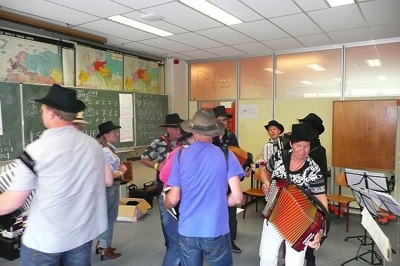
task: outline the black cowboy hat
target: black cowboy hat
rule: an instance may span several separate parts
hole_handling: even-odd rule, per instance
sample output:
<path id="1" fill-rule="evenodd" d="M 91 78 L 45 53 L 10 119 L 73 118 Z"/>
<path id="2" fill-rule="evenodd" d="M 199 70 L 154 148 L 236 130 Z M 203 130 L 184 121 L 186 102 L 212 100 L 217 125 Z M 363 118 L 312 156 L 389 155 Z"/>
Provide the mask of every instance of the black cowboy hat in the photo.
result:
<path id="1" fill-rule="evenodd" d="M 289 137 L 291 142 L 292 141 L 310 141 L 317 138 L 319 134 L 318 133 L 312 126 L 311 124 L 307 123 L 301 123 L 299 124 L 293 124 L 291 133 Z"/>
<path id="2" fill-rule="evenodd" d="M 115 129 L 118 129 L 122 127 L 118 125 L 113 125 L 115 124 L 111 121 L 107 121 L 99 125 L 98 126 L 99 133 L 96 136 L 97 139 L 106 133 L 107 133 Z"/>
<path id="3" fill-rule="evenodd" d="M 318 131 L 319 135 L 321 135 L 325 130 L 325 128 L 323 124 L 323 120 L 317 115 L 314 113 L 309 113 L 307 116 L 301 119 L 298 119 L 299 122 L 304 123 L 310 123 L 313 127 L 314 129 Z"/>
<path id="4" fill-rule="evenodd" d="M 171 113 L 173 114 L 167 114 L 165 118 L 165 124 L 158 126 L 161 127 L 171 127 L 175 128 L 180 127 L 180 123 L 184 121 L 184 120 L 179 117 L 179 114 L 175 113 Z"/>
<path id="5" fill-rule="evenodd" d="M 198 133 L 203 135 L 212 136 L 218 136 L 225 129 L 225 125 L 221 122 L 217 122 L 216 118 L 213 111 L 203 109 L 198 111 L 194 115 L 192 119 L 185 120 L 181 125 L 182 129 L 187 132 L 192 133 Z"/>
<path id="6" fill-rule="evenodd" d="M 229 119 L 232 118 L 233 115 L 227 113 L 226 110 L 225 106 L 218 106 L 213 108 L 213 111 L 215 115 L 215 117 L 221 116 L 225 117 Z"/>
<path id="7" fill-rule="evenodd" d="M 265 128 L 268 132 L 268 128 L 271 126 L 276 126 L 281 132 L 282 134 L 284 130 L 284 126 L 275 120 L 272 120 L 267 123 L 269 124 L 264 125 Z"/>
<path id="8" fill-rule="evenodd" d="M 77 92 L 73 89 L 65 88 L 59 85 L 53 84 L 45 97 L 40 99 L 35 99 L 34 101 L 44 104 L 52 108 L 66 112 L 71 113 L 76 113 L 84 110 L 86 106 L 82 101 L 77 99 Z"/>

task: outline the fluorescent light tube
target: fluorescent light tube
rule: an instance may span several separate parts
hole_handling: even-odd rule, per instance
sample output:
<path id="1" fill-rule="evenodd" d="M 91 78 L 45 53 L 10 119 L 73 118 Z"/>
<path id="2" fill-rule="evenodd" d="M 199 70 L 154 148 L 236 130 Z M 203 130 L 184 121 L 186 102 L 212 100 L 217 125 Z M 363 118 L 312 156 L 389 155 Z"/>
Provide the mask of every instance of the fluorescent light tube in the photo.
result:
<path id="1" fill-rule="evenodd" d="M 271 72 L 273 72 L 273 69 L 271 68 L 261 68 L 264 70 Z M 277 70 L 275 70 L 275 73 L 277 74 L 281 74 L 284 72 Z"/>
<path id="2" fill-rule="evenodd" d="M 354 0 L 327 0 L 328 4 L 332 7 L 341 6 L 345 5 L 354 4 Z"/>
<path id="3" fill-rule="evenodd" d="M 144 31 L 163 37 L 174 35 L 171 33 L 152 26 L 136 21 L 120 15 L 115 15 L 117 16 L 108 17 L 108 20 L 110 20 L 124 25 L 138 29 Z"/>
<path id="4" fill-rule="evenodd" d="M 203 0 L 181 0 L 179 1 L 205 14 L 206 15 L 211 17 L 227 25 L 231 25 L 243 23 L 242 21 L 223 10 L 207 1 Z"/>
<path id="5" fill-rule="evenodd" d="M 308 66 L 308 67 L 316 71 L 325 71 L 327 70 L 317 64 L 310 64 L 306 66 Z"/>
<path id="6" fill-rule="evenodd" d="M 314 84 L 312 82 L 306 80 L 300 81 L 300 82 L 304 84 L 309 85 Z"/>
<path id="7" fill-rule="evenodd" d="M 381 66 L 381 63 L 379 59 L 368 59 L 370 60 L 365 60 L 366 64 L 370 67 L 377 67 Z"/>

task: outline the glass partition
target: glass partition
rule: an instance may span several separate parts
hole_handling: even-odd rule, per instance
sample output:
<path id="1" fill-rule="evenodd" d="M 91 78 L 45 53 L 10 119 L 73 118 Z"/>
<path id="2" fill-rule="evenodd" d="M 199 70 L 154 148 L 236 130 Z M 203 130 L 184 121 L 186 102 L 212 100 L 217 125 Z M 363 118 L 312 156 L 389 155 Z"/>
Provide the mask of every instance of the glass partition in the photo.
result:
<path id="1" fill-rule="evenodd" d="M 272 99 L 272 89 L 273 81 L 272 83 L 273 73 L 273 56 L 266 56 L 262 57 L 246 58 L 240 59 L 240 99 Z"/>
<path id="2" fill-rule="evenodd" d="M 280 99 L 297 98 L 339 98 L 341 89 L 342 49 L 335 49 L 331 50 L 317 51 L 292 54 L 277 55 L 277 67 L 275 71 L 276 75 L 276 98 Z"/>
<path id="3" fill-rule="evenodd" d="M 383 97 L 400 95 L 400 51 L 400 43 L 391 43 L 389 44 L 384 44 L 363 46 L 346 48 L 346 71 L 345 94 L 346 97 Z"/>

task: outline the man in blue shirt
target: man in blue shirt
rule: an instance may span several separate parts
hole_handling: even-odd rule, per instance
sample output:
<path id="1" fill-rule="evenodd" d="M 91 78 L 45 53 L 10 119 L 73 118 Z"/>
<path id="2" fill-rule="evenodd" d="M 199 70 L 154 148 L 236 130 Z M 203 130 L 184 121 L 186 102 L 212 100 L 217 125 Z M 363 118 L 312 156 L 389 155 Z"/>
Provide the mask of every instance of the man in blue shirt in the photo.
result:
<path id="1" fill-rule="evenodd" d="M 180 211 L 178 231 L 179 252 L 182 266 L 188 265 L 192 266 L 203 265 L 203 255 L 206 255 L 210 266 L 233 265 L 232 253 L 230 247 L 230 239 L 228 219 L 228 206 L 236 206 L 242 202 L 243 196 L 240 184 L 240 179 L 244 174 L 242 167 L 233 153 L 228 150 L 227 159 L 222 149 L 212 144 L 212 138 L 224 130 L 224 125 L 217 122 L 213 112 L 208 110 L 198 110 L 192 119 L 186 120 L 181 124 L 182 129 L 193 134 L 195 142 L 188 147 L 182 150 L 179 161 L 174 159 L 168 185 L 172 187 L 166 197 L 165 208 L 171 208 L 180 202 Z M 228 185 L 232 192 L 227 195 Z"/>

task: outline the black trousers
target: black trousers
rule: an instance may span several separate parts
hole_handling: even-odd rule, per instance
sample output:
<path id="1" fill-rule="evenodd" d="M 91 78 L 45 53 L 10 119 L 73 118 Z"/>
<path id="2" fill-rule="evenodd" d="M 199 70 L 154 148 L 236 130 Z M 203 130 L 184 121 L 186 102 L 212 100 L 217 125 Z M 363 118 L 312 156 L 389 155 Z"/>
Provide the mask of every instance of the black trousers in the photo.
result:
<path id="1" fill-rule="evenodd" d="M 237 207 L 235 206 L 233 207 L 228 207 L 229 225 L 231 242 L 235 241 L 236 240 L 237 232 L 237 214 L 236 216 L 237 211 Z"/>
<path id="2" fill-rule="evenodd" d="M 315 260 L 314 249 L 313 248 L 307 247 L 305 256 L 305 260 L 307 261 L 314 262 L 315 264 Z"/>

